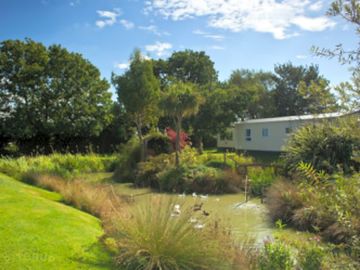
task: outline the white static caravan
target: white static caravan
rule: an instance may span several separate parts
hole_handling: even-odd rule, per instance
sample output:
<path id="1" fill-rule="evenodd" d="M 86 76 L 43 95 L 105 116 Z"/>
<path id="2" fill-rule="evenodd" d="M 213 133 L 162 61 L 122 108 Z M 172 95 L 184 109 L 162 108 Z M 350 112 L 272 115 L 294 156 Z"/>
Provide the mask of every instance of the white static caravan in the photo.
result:
<path id="1" fill-rule="evenodd" d="M 340 113 L 327 113 L 327 114 L 292 116 L 268 118 L 246 120 L 235 123 L 231 133 L 233 135 L 224 137 L 218 136 L 217 143 L 218 148 L 231 148 L 236 150 L 245 151 L 281 152 L 290 134 L 302 125 L 304 124 L 318 121 L 322 119 L 331 119 L 344 115 Z"/>

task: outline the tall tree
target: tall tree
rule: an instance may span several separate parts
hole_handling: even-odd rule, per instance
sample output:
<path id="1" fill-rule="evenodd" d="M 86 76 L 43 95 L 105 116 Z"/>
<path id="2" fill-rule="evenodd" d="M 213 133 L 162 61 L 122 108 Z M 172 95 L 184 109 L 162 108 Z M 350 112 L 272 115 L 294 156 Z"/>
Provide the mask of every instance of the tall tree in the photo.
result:
<path id="1" fill-rule="evenodd" d="M 47 144 L 54 138 L 68 138 L 79 137 L 86 138 L 97 135 L 111 122 L 111 94 L 108 90 L 110 86 L 105 79 L 101 79 L 99 70 L 79 54 L 70 52 L 58 45 L 47 47 L 40 43 L 27 39 L 25 41 L 17 40 L 8 40 L 0 43 L 0 131 L 2 135 L 19 140 L 41 138 L 42 143 Z"/>
<path id="2" fill-rule="evenodd" d="M 184 82 L 189 82 L 197 85 L 197 91 L 199 91 L 201 96 L 206 97 L 210 96 L 210 93 L 212 89 L 216 88 L 217 80 L 217 73 L 214 67 L 214 64 L 210 57 L 202 51 L 185 50 L 183 51 L 174 52 L 167 60 L 157 60 L 155 64 L 155 70 L 156 76 L 161 80 L 162 89 L 166 90 L 166 86 L 171 83 L 172 80 L 178 80 Z M 193 137 L 199 146 L 202 145 L 203 131 L 202 122 L 196 120 L 197 116 L 195 117 L 187 118 L 184 122 L 184 126 L 188 127 L 192 132 Z M 199 115 L 205 115 L 208 111 L 209 105 L 205 99 L 203 104 L 200 107 Z M 171 120 L 164 116 L 161 120 L 162 125 L 167 126 Z"/>
<path id="3" fill-rule="evenodd" d="M 239 107 L 238 110 L 242 109 L 241 115 L 242 118 L 247 117 L 254 118 L 269 117 L 275 115 L 274 108 L 274 101 L 271 92 L 274 89 L 275 85 L 274 75 L 272 73 L 259 71 L 259 72 L 244 69 L 242 70 L 237 70 L 233 71 L 228 82 L 228 86 L 238 92 L 239 99 L 242 95 L 247 105 L 245 108 Z"/>
<path id="4" fill-rule="evenodd" d="M 159 115 L 158 107 L 157 107 L 160 95 L 160 87 L 158 79 L 155 77 L 153 69 L 152 61 L 144 58 L 139 50 L 135 50 L 130 60 L 130 68 L 125 74 L 118 76 L 112 73 L 112 82 L 117 91 L 119 103 L 123 105 L 127 114 L 136 126 L 137 130 L 137 134 L 141 144 L 141 159 L 145 160 L 145 145 L 143 132 L 143 128 L 149 126 L 154 125 L 157 123 Z"/>
<path id="5" fill-rule="evenodd" d="M 175 161 L 177 167 L 180 163 L 179 157 L 180 147 L 180 134 L 182 126 L 183 119 L 192 115 L 197 114 L 201 100 L 200 96 L 197 93 L 195 84 L 190 83 L 186 83 L 178 81 L 170 84 L 161 101 L 160 102 L 160 106 L 166 115 L 170 116 L 173 120 L 175 126 L 176 132 L 176 159 Z"/>
<path id="6" fill-rule="evenodd" d="M 198 85 L 199 86 L 211 86 L 211 84 L 217 81 L 217 73 L 214 68 L 214 64 L 208 55 L 207 55 L 202 51 L 198 51 L 187 50 L 175 52 L 171 55 L 167 62 L 167 74 L 168 76 L 184 82 L 190 82 Z"/>
<path id="7" fill-rule="evenodd" d="M 317 85 L 317 91 L 323 95 L 321 96 L 331 96 L 329 87 L 328 86 L 329 82 L 324 77 L 319 74 L 318 66 L 312 65 L 308 67 L 300 66 L 295 66 L 291 63 L 287 63 L 280 65 L 276 65 L 274 69 L 275 71 L 275 77 L 274 77 L 276 84 L 273 92 L 273 96 L 275 104 L 276 114 L 278 116 L 282 116 L 306 114 L 311 113 L 309 109 L 313 104 L 310 102 L 317 102 L 316 100 L 306 99 L 299 91 L 299 86 L 301 85 L 302 93 L 309 92 L 304 90 L 312 85 Z"/>

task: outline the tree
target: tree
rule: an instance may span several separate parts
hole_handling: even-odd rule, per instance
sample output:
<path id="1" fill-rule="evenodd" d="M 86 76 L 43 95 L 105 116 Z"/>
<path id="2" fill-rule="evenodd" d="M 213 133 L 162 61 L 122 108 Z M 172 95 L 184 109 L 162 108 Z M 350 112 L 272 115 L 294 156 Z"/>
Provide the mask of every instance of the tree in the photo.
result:
<path id="1" fill-rule="evenodd" d="M 360 68 L 356 68 L 353 73 L 351 82 L 343 82 L 336 86 L 335 89 L 338 94 L 340 102 L 340 107 L 344 110 L 350 112 L 354 111 L 358 111 L 360 108 Z"/>
<path id="2" fill-rule="evenodd" d="M 217 82 L 217 73 L 214 67 L 214 64 L 210 57 L 202 51 L 185 50 L 183 51 L 174 52 L 167 60 L 157 60 L 155 63 L 154 68 L 156 76 L 160 79 L 162 87 L 166 92 L 166 86 L 171 83 L 172 80 L 176 80 L 184 82 L 188 82 L 198 85 L 197 89 L 201 92 L 200 95 L 204 97 L 209 96 L 211 91 L 216 88 Z M 209 112 L 207 102 L 205 97 L 204 102 L 200 107 L 199 115 L 195 117 L 187 118 L 183 123 L 191 132 L 200 147 L 202 144 L 203 132 L 202 122 L 196 120 L 200 114 L 201 115 L 205 115 Z M 162 126 L 166 126 L 172 121 L 165 116 L 161 120 Z M 196 125 L 200 124 L 200 126 Z"/>
<path id="3" fill-rule="evenodd" d="M 337 0 L 332 2 L 330 7 L 327 13 L 328 16 L 340 16 L 345 20 L 355 25 L 357 35 L 360 35 L 360 2 L 357 0 Z M 355 62 L 355 65 L 360 66 L 360 45 L 358 48 L 350 50 L 345 50 L 341 43 L 334 49 L 329 49 L 314 47 L 311 49 L 318 55 L 323 56 L 331 58 L 337 57 L 340 63 L 350 63 Z"/>
<path id="4" fill-rule="evenodd" d="M 321 49 L 317 47 L 312 48 L 316 55 L 332 58 L 337 57 L 340 63 L 345 64 L 355 64 L 352 68 L 353 73 L 352 76 L 352 82 L 344 82 L 339 84 L 335 89 L 339 97 L 341 108 L 350 111 L 359 110 L 360 106 L 360 41 L 357 49 L 345 50 L 341 44 L 337 45 L 335 49 Z M 327 13 L 330 16 L 340 16 L 346 21 L 353 24 L 356 28 L 356 34 L 360 37 L 360 2 L 357 0 L 337 0 L 333 1 Z"/>
<path id="5" fill-rule="evenodd" d="M 317 114 L 327 112 L 331 112 L 336 111 L 339 107 L 334 96 L 330 91 L 327 80 L 321 79 L 317 82 L 313 81 L 307 86 L 305 82 L 303 81 L 300 82 L 298 88 L 298 93 L 303 100 L 303 111 L 313 114 Z"/>
<path id="6" fill-rule="evenodd" d="M 173 78 L 180 81 L 193 83 L 199 86 L 211 86 L 211 84 L 217 81 L 217 73 L 214 68 L 214 64 L 211 60 L 209 56 L 204 53 L 206 52 L 200 51 L 198 52 L 190 50 L 186 50 L 184 51 L 174 52 L 167 61 L 167 70 L 166 72 L 168 77 Z"/>
<path id="7" fill-rule="evenodd" d="M 177 167 L 180 163 L 179 157 L 180 147 L 180 134 L 182 126 L 182 122 L 184 118 L 188 117 L 197 113 L 199 109 L 199 107 L 201 100 L 200 96 L 197 94 L 195 85 L 191 83 L 186 83 L 178 81 L 170 84 L 161 101 L 160 102 L 160 106 L 164 113 L 172 118 L 175 126 L 176 132 L 176 159 L 175 161 Z"/>
<path id="8" fill-rule="evenodd" d="M 111 121 L 111 94 L 108 90 L 110 86 L 105 79 L 101 79 L 99 70 L 79 54 L 69 52 L 58 44 L 47 47 L 40 43 L 27 39 L 25 41 L 17 40 L 11 40 L 3 41 L 0 45 L 0 129 L 1 137 L 9 137 L 15 140 L 30 140 L 36 139 L 42 144 L 48 147 L 52 140 L 69 140 L 75 137 L 87 138 L 98 135 Z"/>
<path id="9" fill-rule="evenodd" d="M 200 153 L 203 151 L 203 143 L 204 138 L 208 138 L 212 136 L 223 133 L 232 123 L 236 121 L 236 114 L 233 110 L 234 106 L 231 105 L 238 100 L 234 97 L 233 92 L 227 89 L 224 89 L 219 87 L 209 92 L 203 94 L 204 102 L 200 107 L 198 114 L 195 115 L 190 122 L 192 125 L 193 131 L 197 138 L 198 142 L 198 149 Z M 237 111 L 241 110 L 241 107 L 236 107 Z"/>
<path id="10" fill-rule="evenodd" d="M 316 89 L 317 94 L 323 97 L 327 97 L 327 101 L 331 103 L 335 100 L 330 92 L 329 83 L 324 77 L 319 74 L 318 66 L 312 65 L 308 67 L 300 66 L 293 66 L 291 62 L 286 64 L 274 66 L 275 76 L 274 78 L 276 83 L 274 90 L 272 92 L 275 104 L 276 116 L 284 116 L 306 114 L 311 113 L 310 108 L 313 108 L 319 100 L 308 98 L 308 93 Z M 323 112 L 322 107 L 317 107 L 318 112 Z M 325 108 L 331 108 L 330 103 L 329 105 Z M 313 89 L 310 89 L 311 85 Z"/>
<path id="11" fill-rule="evenodd" d="M 159 81 L 154 75 L 152 61 L 144 58 L 139 50 L 135 50 L 130 60 L 131 61 L 129 70 L 122 75 L 118 76 L 112 73 L 112 82 L 117 91 L 119 103 L 123 105 L 127 114 L 136 126 L 138 137 L 142 146 L 141 156 L 141 160 L 145 160 L 145 145 L 143 133 L 143 128 L 148 127 L 157 123 L 159 115 L 159 112 L 157 107 L 160 95 Z"/>
<path id="12" fill-rule="evenodd" d="M 249 70 L 243 69 L 245 70 L 237 70 L 233 71 L 228 82 L 229 87 L 235 89 L 239 92 L 238 95 L 242 95 L 247 105 L 241 113 L 241 118 L 247 117 L 254 118 L 269 117 L 275 115 L 274 108 L 274 101 L 271 92 L 274 89 L 275 85 L 274 75 L 269 72 L 257 72 Z M 239 110 L 243 107 L 239 107 L 238 110 Z"/>

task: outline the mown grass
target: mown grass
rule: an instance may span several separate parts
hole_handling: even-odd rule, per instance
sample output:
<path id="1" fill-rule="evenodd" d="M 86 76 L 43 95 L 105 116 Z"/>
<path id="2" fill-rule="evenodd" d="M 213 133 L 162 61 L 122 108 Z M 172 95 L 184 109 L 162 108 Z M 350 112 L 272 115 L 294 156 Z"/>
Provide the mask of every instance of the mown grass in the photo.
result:
<path id="1" fill-rule="evenodd" d="M 0 173 L 0 269 L 110 269 L 112 265 L 110 257 L 98 239 L 103 233 L 99 220 L 94 217 L 70 207 L 57 202 L 62 199 L 60 195 L 29 186 L 4 175 Z"/>

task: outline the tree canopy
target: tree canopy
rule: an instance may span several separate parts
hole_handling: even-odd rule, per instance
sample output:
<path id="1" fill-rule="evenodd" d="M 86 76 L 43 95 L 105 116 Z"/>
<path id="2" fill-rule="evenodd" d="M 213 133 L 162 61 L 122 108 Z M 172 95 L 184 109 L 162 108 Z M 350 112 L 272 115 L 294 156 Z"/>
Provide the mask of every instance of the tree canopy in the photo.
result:
<path id="1" fill-rule="evenodd" d="M 147 126 L 157 124 L 159 113 L 157 106 L 159 100 L 160 94 L 159 82 L 154 75 L 152 61 L 145 59 L 139 50 L 135 50 L 130 60 L 131 61 L 129 70 L 122 75 L 118 76 L 114 74 L 112 76 L 112 81 L 117 91 L 119 103 L 123 105 L 127 114 L 137 127 L 138 136 L 142 139 L 142 129 Z"/>
<path id="2" fill-rule="evenodd" d="M 2 136 L 21 140 L 41 136 L 48 139 L 52 137 L 87 137 L 99 135 L 102 130 L 110 123 L 112 101 L 108 83 L 105 79 L 101 79 L 99 70 L 80 54 L 70 52 L 59 45 L 54 45 L 47 47 L 30 39 L 24 41 L 16 40 L 8 40 L 0 43 L 0 131 Z"/>

